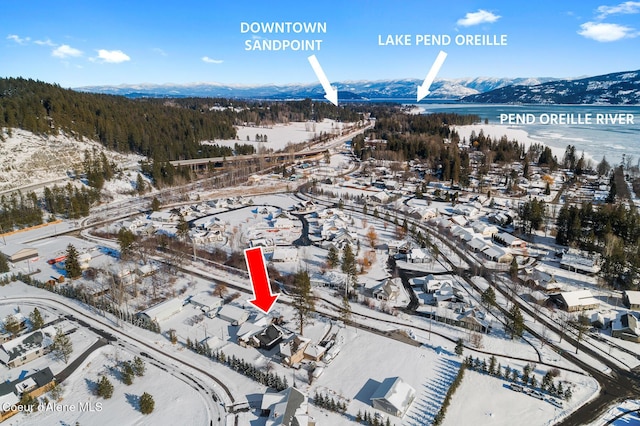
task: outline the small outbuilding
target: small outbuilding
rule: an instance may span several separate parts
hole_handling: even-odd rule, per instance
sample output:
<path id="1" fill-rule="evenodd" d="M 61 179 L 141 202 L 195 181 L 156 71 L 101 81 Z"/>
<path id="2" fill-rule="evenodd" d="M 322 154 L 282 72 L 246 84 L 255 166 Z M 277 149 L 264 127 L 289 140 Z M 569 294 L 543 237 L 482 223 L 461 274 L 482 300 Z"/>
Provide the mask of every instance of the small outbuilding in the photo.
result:
<path id="1" fill-rule="evenodd" d="M 378 387 L 371 397 L 372 406 L 377 409 L 400 418 L 402 418 L 415 398 L 416 392 L 414 388 L 404 382 L 398 377 L 392 377 L 384 380 Z"/>
<path id="2" fill-rule="evenodd" d="M 172 298 L 166 300 L 147 309 L 139 313 L 139 315 L 146 318 L 151 321 L 159 322 L 167 319 L 173 315 L 181 311 L 183 306 L 182 300 L 177 298 Z"/>
<path id="3" fill-rule="evenodd" d="M 218 317 L 228 322 L 232 325 L 240 325 L 247 321 L 249 317 L 249 311 L 236 306 L 230 305 L 224 305 L 218 312 Z"/>

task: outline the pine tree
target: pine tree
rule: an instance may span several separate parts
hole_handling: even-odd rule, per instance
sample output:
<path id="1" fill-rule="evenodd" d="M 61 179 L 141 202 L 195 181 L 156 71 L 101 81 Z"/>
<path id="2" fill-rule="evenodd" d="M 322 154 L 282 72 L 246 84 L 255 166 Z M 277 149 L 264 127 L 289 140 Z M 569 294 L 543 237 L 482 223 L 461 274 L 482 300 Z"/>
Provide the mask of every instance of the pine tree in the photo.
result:
<path id="1" fill-rule="evenodd" d="M 536 379 L 535 375 L 532 375 L 530 381 L 530 383 L 531 387 L 536 388 L 538 385 L 537 379 Z"/>
<path id="2" fill-rule="evenodd" d="M 343 250 L 343 256 L 342 260 L 341 267 L 342 272 L 346 274 L 348 278 L 349 283 L 354 284 L 356 280 L 357 270 L 357 266 L 355 256 L 352 249 L 350 244 L 348 242 Z M 349 285 L 346 282 L 345 285 Z"/>
<path id="3" fill-rule="evenodd" d="M 335 268 L 340 263 L 339 258 L 338 252 L 335 246 L 331 245 L 328 251 L 327 258 L 327 263 L 330 269 L 331 268 Z"/>
<path id="4" fill-rule="evenodd" d="M 61 328 L 58 328 L 54 337 L 53 342 L 51 346 L 52 352 L 56 358 L 60 359 L 67 363 L 72 352 L 73 352 L 73 348 L 72 343 L 69 337 L 65 335 Z"/>
<path id="5" fill-rule="evenodd" d="M 6 256 L 4 254 L 0 253 L 0 273 L 10 272 L 8 271 L 10 270 Z"/>
<path id="6" fill-rule="evenodd" d="M 127 361 L 125 361 L 122 365 L 121 371 L 121 375 L 123 382 L 127 385 L 131 385 L 133 382 L 134 372 L 135 374 L 134 368 L 131 362 Z"/>
<path id="7" fill-rule="evenodd" d="M 490 360 L 488 370 L 489 374 L 494 375 L 495 375 L 496 368 L 496 364 L 497 360 L 495 356 L 493 354 L 490 358 Z"/>
<path id="8" fill-rule="evenodd" d="M 345 295 L 342 299 L 342 305 L 340 309 L 340 317 L 342 321 L 347 325 L 350 321 L 352 313 L 351 308 L 349 301 L 349 300 Z"/>
<path id="9" fill-rule="evenodd" d="M 572 397 L 572 393 L 571 388 L 567 388 L 564 393 L 564 399 L 568 401 L 570 401 Z"/>
<path id="10" fill-rule="evenodd" d="M 145 392 L 141 395 L 139 403 L 141 414 L 150 414 L 154 409 L 155 403 L 153 397 L 149 393 Z"/>
<path id="11" fill-rule="evenodd" d="M 136 190 L 139 195 L 143 195 L 146 191 L 146 184 L 141 174 L 139 173 L 137 174 L 136 185 Z"/>
<path id="12" fill-rule="evenodd" d="M 143 376 L 145 372 L 146 369 L 144 361 L 139 357 L 137 355 L 134 359 L 133 366 L 134 374 L 139 377 Z"/>
<path id="13" fill-rule="evenodd" d="M 97 391 L 97 395 L 105 399 L 108 399 L 112 397 L 113 391 L 114 388 L 112 384 L 106 376 L 102 376 L 98 382 Z"/>
<path id="14" fill-rule="evenodd" d="M 125 228 L 121 228 L 118 232 L 118 242 L 120 249 L 120 259 L 126 260 L 130 258 L 135 251 L 136 235 L 130 230 Z"/>
<path id="15" fill-rule="evenodd" d="M 79 278 L 82 274 L 78 258 L 78 253 L 73 245 L 69 244 L 66 251 L 65 268 L 66 273 L 67 277 L 72 279 Z"/>
<path id="16" fill-rule="evenodd" d="M 522 314 L 518 305 L 515 303 L 509 312 L 509 317 L 507 321 L 507 330 L 510 335 L 512 339 L 516 337 L 520 338 L 523 334 L 524 330 L 524 318 Z"/>
<path id="17" fill-rule="evenodd" d="M 481 298 L 481 302 L 488 308 L 495 305 L 496 303 L 496 297 L 495 292 L 492 287 L 489 287 L 482 293 Z"/>
<path id="18" fill-rule="evenodd" d="M 461 356 L 463 355 L 464 347 L 464 343 L 462 338 L 458 338 L 460 339 L 457 339 L 456 344 L 454 351 L 455 351 L 456 355 Z"/>
<path id="19" fill-rule="evenodd" d="M 151 203 L 151 207 L 150 205 L 152 211 L 156 211 L 160 210 L 161 206 L 160 202 L 157 197 L 154 197 Z"/>
<path id="20" fill-rule="evenodd" d="M 296 312 L 296 316 L 299 327 L 299 331 L 302 336 L 303 333 L 304 325 L 315 309 L 315 302 L 311 288 L 310 279 L 307 271 L 300 270 L 294 275 L 293 286 L 293 306 Z"/>
<path id="21" fill-rule="evenodd" d="M 29 316 L 29 318 L 31 322 L 32 330 L 37 330 L 43 327 L 44 323 L 44 321 L 37 307 L 36 306 Z"/>

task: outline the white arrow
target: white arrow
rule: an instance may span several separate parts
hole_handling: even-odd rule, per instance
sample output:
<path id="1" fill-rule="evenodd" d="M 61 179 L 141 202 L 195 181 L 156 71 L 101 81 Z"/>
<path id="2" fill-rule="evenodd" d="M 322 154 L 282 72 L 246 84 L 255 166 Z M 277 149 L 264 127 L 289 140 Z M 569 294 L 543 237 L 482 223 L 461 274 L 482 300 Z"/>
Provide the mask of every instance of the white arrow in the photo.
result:
<path id="1" fill-rule="evenodd" d="M 434 80 L 436 76 L 443 64 L 447 56 L 447 53 L 443 51 L 440 51 L 437 57 L 427 75 L 422 85 L 418 86 L 417 91 L 417 102 L 421 101 L 425 97 L 430 94 L 429 89 Z"/>
<path id="2" fill-rule="evenodd" d="M 325 92 L 325 98 L 338 107 L 338 93 L 337 89 L 331 86 L 329 81 L 321 67 L 315 55 L 310 55 L 308 59 L 315 73 Z"/>

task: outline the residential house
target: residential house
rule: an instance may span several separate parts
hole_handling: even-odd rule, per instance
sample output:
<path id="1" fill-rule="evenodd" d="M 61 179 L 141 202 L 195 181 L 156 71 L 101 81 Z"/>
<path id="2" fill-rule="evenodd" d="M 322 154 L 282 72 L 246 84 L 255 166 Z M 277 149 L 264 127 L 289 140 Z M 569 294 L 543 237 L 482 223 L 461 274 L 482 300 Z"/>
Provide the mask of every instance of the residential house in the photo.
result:
<path id="1" fill-rule="evenodd" d="M 516 237 L 511 234 L 504 232 L 500 232 L 494 235 L 493 239 L 500 244 L 506 247 L 523 249 L 526 248 L 526 242 Z"/>
<path id="2" fill-rule="evenodd" d="M 427 263 L 433 261 L 433 258 L 430 253 L 428 249 L 424 248 L 412 248 L 407 254 L 407 262 L 412 263 Z"/>
<path id="3" fill-rule="evenodd" d="M 398 300 L 402 292 L 401 287 L 402 287 L 402 283 L 400 278 L 392 278 L 385 280 L 385 282 L 377 288 L 373 290 L 373 296 L 378 300 L 386 301 L 390 301 L 394 302 Z"/>
<path id="4" fill-rule="evenodd" d="M 304 358 L 316 362 L 321 361 L 323 357 L 327 350 L 327 348 L 318 344 L 312 343 L 305 348 L 304 353 Z"/>
<path id="5" fill-rule="evenodd" d="M 423 291 L 426 293 L 434 293 L 440 289 L 444 284 L 453 285 L 452 279 L 445 279 L 436 277 L 431 273 L 422 279 Z M 417 278 L 416 278 L 415 282 L 418 283 Z"/>
<path id="6" fill-rule="evenodd" d="M 329 271 L 324 274 L 316 273 L 312 274 L 310 278 L 310 282 L 312 286 L 321 287 L 325 287 L 336 288 L 340 289 L 344 288 L 348 278 L 347 274 L 341 272 L 333 271 Z"/>
<path id="7" fill-rule="evenodd" d="M 475 236 L 470 240 L 466 241 L 466 244 L 469 249 L 474 252 L 480 252 L 486 248 L 488 244 L 487 243 L 484 239 L 477 236 Z"/>
<path id="8" fill-rule="evenodd" d="M 579 252 L 571 250 L 563 254 L 560 264 L 561 267 L 570 271 L 591 275 L 597 274 L 601 269 L 596 257 L 588 257 Z"/>
<path id="9" fill-rule="evenodd" d="M 284 364 L 288 366 L 292 366 L 301 362 L 304 358 L 304 352 L 307 346 L 310 342 L 310 339 L 303 337 L 304 336 L 295 335 L 292 339 L 285 342 L 280 343 L 279 348 L 280 355 Z"/>
<path id="10" fill-rule="evenodd" d="M 290 387 L 282 391 L 278 392 L 268 388 L 262 399 L 261 407 L 262 415 L 267 417 L 265 426 L 315 426 L 316 422 L 308 413 L 308 403 L 306 395 L 294 387 Z"/>
<path id="11" fill-rule="evenodd" d="M 623 297 L 624 302 L 627 307 L 632 310 L 640 311 L 640 291 L 630 291 L 628 290 L 624 292 Z"/>
<path id="12" fill-rule="evenodd" d="M 50 368 L 48 367 L 26 376 L 19 378 L 13 381 L 8 381 L 0 383 L 0 423 L 20 411 L 14 409 L 18 404 L 23 395 L 28 395 L 35 398 L 40 396 L 51 389 L 55 384 L 55 378 Z"/>
<path id="13" fill-rule="evenodd" d="M 628 312 L 626 313 L 621 313 L 611 324 L 611 330 L 612 337 L 614 337 L 633 342 L 640 343 L 640 320 L 637 313 Z"/>
<path id="14" fill-rule="evenodd" d="M 0 345 L 0 361 L 9 368 L 14 368 L 20 366 L 40 357 L 48 352 L 56 332 L 54 326 L 49 326 L 42 329 L 31 332 L 13 339 Z"/>
<path id="15" fill-rule="evenodd" d="M 556 300 L 560 302 L 561 307 L 568 312 L 573 312 L 598 308 L 600 303 L 596 298 L 594 298 L 590 290 L 584 289 L 586 290 L 582 290 L 567 292 L 562 292 Z"/>
<path id="16" fill-rule="evenodd" d="M 488 333 L 490 331 L 490 327 L 489 323 L 485 319 L 485 317 L 483 313 L 479 311 L 475 308 L 462 309 L 457 318 L 457 324 L 465 328 L 475 331 L 484 333 Z"/>
<path id="17" fill-rule="evenodd" d="M 270 350 L 279 344 L 282 340 L 285 333 L 281 328 L 273 324 L 272 323 L 260 332 L 253 335 L 252 338 L 254 341 L 256 346 L 262 349 Z"/>
<path id="18" fill-rule="evenodd" d="M 373 408 L 383 411 L 394 416 L 402 418 L 415 398 L 416 394 L 415 389 L 403 381 L 398 377 L 391 377 L 386 379 L 379 385 L 370 398 Z"/>
<path id="19" fill-rule="evenodd" d="M 497 227 L 481 221 L 474 221 L 471 225 L 472 229 L 477 233 L 482 235 L 484 237 L 490 237 L 493 235 L 498 233 L 499 231 Z"/>
<path id="20" fill-rule="evenodd" d="M 510 263 L 514 257 L 510 253 L 503 249 L 494 245 L 487 245 L 481 252 L 487 259 L 495 262 L 502 263 Z"/>

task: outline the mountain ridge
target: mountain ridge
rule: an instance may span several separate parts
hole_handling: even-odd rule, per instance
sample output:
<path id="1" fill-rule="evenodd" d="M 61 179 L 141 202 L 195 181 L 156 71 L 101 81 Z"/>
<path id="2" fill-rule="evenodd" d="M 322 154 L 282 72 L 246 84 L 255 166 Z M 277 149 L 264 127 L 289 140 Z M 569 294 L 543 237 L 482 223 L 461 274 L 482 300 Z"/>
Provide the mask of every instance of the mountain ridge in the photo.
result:
<path id="1" fill-rule="evenodd" d="M 596 104 L 629 105 L 640 104 L 640 70 L 618 72 L 571 80 L 558 80 L 535 85 L 523 86 L 508 86 L 481 93 L 463 97 L 461 101 L 470 103 L 533 104 Z"/>
<path id="2" fill-rule="evenodd" d="M 75 91 L 119 95 L 131 97 L 217 97 L 267 99 L 324 98 L 324 92 L 319 83 L 266 84 L 260 85 L 227 84 L 215 82 L 178 84 L 173 83 L 155 84 L 144 83 L 134 84 L 86 86 L 74 88 Z M 474 78 L 438 79 L 432 84 L 430 98 L 452 100 L 510 85 L 527 84 L 535 84 L 556 80 L 550 77 L 532 78 L 511 78 L 478 77 Z M 347 98 L 356 99 L 380 99 L 415 98 L 417 86 L 423 82 L 418 79 L 404 78 L 402 79 L 368 80 L 349 80 L 333 83 L 343 95 L 350 93 Z"/>

